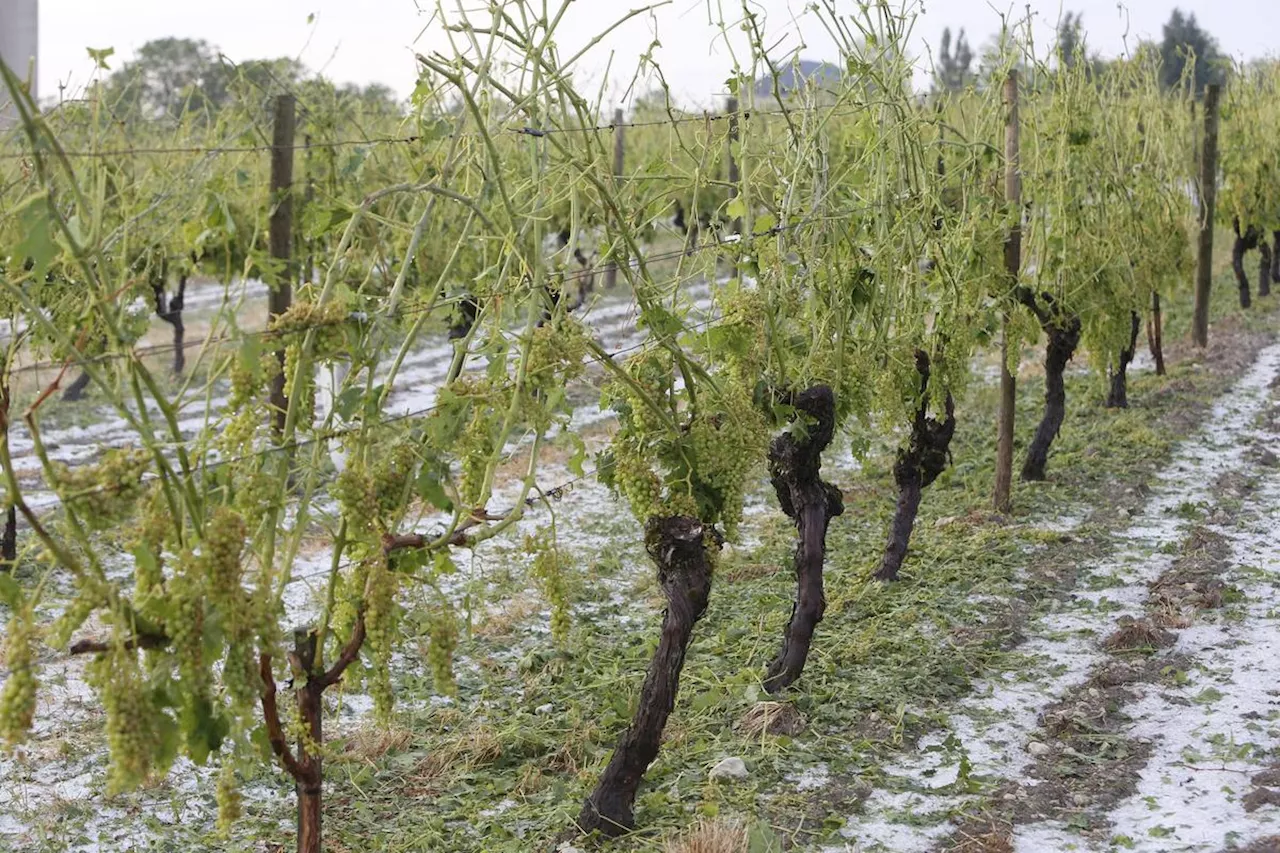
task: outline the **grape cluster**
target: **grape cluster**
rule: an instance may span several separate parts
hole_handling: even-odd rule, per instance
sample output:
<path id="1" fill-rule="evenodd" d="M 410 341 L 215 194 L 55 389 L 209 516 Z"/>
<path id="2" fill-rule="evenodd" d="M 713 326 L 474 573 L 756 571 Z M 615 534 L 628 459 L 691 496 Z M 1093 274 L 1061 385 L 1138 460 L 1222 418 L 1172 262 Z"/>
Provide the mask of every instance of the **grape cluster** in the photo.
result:
<path id="1" fill-rule="evenodd" d="M 189 552 L 183 554 L 183 570 L 174 577 L 168 586 L 168 608 L 165 629 L 176 655 L 179 674 L 188 695 L 193 698 L 207 696 L 210 682 L 210 675 L 205 665 L 204 642 L 206 612 L 203 586 L 204 576 L 197 558 Z"/>
<path id="2" fill-rule="evenodd" d="M 392 708 L 393 698 L 389 666 L 397 614 L 396 596 L 399 588 L 399 576 L 389 568 L 384 560 L 369 560 L 365 591 L 365 622 L 368 642 L 372 659 L 372 667 L 368 673 L 370 693 L 374 701 L 375 713 L 378 719 L 384 721 L 389 720 Z"/>
<path id="3" fill-rule="evenodd" d="M 626 369 L 638 386 L 644 389 L 649 398 L 663 405 L 670 399 L 674 389 L 673 384 L 674 368 L 669 355 L 653 350 L 639 354 L 627 362 Z M 667 424 L 630 386 L 623 386 L 622 393 L 629 404 L 629 414 L 625 420 L 638 435 L 646 438 L 660 436 L 667 428 Z"/>
<path id="4" fill-rule="evenodd" d="M 453 667 L 453 658 L 458 642 L 458 623 L 455 615 L 448 605 L 443 603 L 432 609 L 428 617 L 427 628 L 429 644 L 427 655 L 432 673 L 436 691 L 443 695 L 454 695 L 457 691 L 457 685 Z"/>
<path id="5" fill-rule="evenodd" d="M 618 432 L 612 445 L 614 457 L 613 476 L 617 489 L 628 501 L 636 518 L 645 519 L 658 514 L 662 501 L 662 483 L 646 459 L 626 440 L 623 432 Z"/>
<path id="6" fill-rule="evenodd" d="M 419 459 L 417 446 L 409 440 L 402 440 L 393 444 L 387 452 L 379 454 L 372 470 L 378 510 L 380 517 L 381 529 L 389 529 L 390 523 L 402 510 L 405 502 L 407 486 L 416 470 Z"/>
<path id="7" fill-rule="evenodd" d="M 251 446 L 261 424 L 265 419 L 258 406 L 245 406 L 240 408 L 230 408 L 235 414 L 224 423 L 223 430 L 217 438 L 217 442 L 227 456 L 233 456 L 247 451 Z"/>
<path id="8" fill-rule="evenodd" d="M 10 624 L 6 649 L 5 662 L 10 672 L 0 693 L 0 736 L 6 745 L 11 747 L 24 741 L 32 723 L 36 706 L 38 683 L 33 652 L 34 632 L 32 613 L 28 606 L 13 614 Z"/>
<path id="9" fill-rule="evenodd" d="M 533 332 L 528 353 L 522 410 L 525 418 L 539 430 L 547 430 L 550 426 L 554 406 L 553 393 L 579 377 L 585 370 L 589 338 L 581 323 L 572 317 L 563 317 L 555 323 L 539 326 Z"/>
<path id="10" fill-rule="evenodd" d="M 303 428 L 309 428 L 315 421 L 316 384 L 314 373 L 309 370 L 304 371 L 300 387 L 295 392 L 294 385 L 302 357 L 302 347 L 300 343 L 292 343 L 285 347 L 284 375 L 285 379 L 285 394 L 290 397 L 290 405 L 294 407 L 297 414 L 297 424 Z M 292 398 L 293 394 L 297 396 L 296 403 Z"/>
<path id="11" fill-rule="evenodd" d="M 404 508 L 407 495 L 406 488 L 415 470 L 417 462 L 417 449 L 409 440 L 395 442 L 387 451 L 379 453 L 375 462 L 369 467 L 357 456 L 350 459 L 331 487 L 331 495 L 338 501 L 341 512 L 353 534 L 358 537 L 370 533 L 381 533 L 390 529 L 394 520 Z"/>
<path id="12" fill-rule="evenodd" d="M 330 494 L 338 503 L 343 517 L 347 522 L 350 534 L 353 538 L 357 538 L 375 529 L 376 520 L 377 494 L 373 478 L 360 462 L 351 460 L 339 474 L 330 488 Z"/>
<path id="13" fill-rule="evenodd" d="M 482 506 L 483 490 L 495 448 L 488 412 L 483 406 L 477 406 L 471 418 L 455 446 L 458 455 L 461 461 L 461 469 L 458 489 L 460 500 L 467 506 Z"/>
<path id="14" fill-rule="evenodd" d="M 56 619 L 50 629 L 49 642 L 54 648 L 63 648 L 69 643 L 74 632 L 80 628 L 97 607 L 103 603 L 103 596 L 82 588 L 73 601 Z"/>
<path id="15" fill-rule="evenodd" d="M 551 608 L 550 626 L 553 639 L 558 643 L 563 643 L 567 638 L 571 627 L 570 608 L 568 598 L 568 587 L 557 549 L 546 541 L 545 537 L 530 537 L 526 542 L 526 547 L 533 555 L 531 575 L 538 583 Z"/>
<path id="16" fill-rule="evenodd" d="M 364 600 L 369 570 L 372 560 L 360 560 L 355 563 L 351 573 L 348 577 L 339 576 L 335 593 L 335 605 L 331 622 L 335 636 L 348 636 L 355 622 L 358 605 Z"/>
<path id="17" fill-rule="evenodd" d="M 236 486 L 234 504 L 237 511 L 247 518 L 263 518 L 277 499 L 277 478 L 264 470 L 246 464 L 234 472 Z"/>
<path id="18" fill-rule="evenodd" d="M 165 492 L 160 483 L 156 483 L 149 490 L 142 506 L 135 533 L 138 543 L 145 545 L 158 559 L 165 546 L 177 541 L 176 531 Z"/>
<path id="19" fill-rule="evenodd" d="M 100 530 L 111 527 L 127 515 L 142 491 L 141 482 L 152 461 L 152 456 L 147 450 L 117 449 L 106 450 L 99 464 L 72 468 L 62 463 L 53 463 L 54 485 L 67 506 L 75 511 L 91 529 Z"/>
<path id="20" fill-rule="evenodd" d="M 704 408 L 689 423 L 688 436 L 695 457 L 698 479 L 720 496 L 720 509 L 716 517 L 703 519 L 709 522 L 723 522 L 729 537 L 734 537 L 742 514 L 747 480 L 753 469 L 764 458 L 768 435 L 766 424 L 745 393 L 735 392 L 732 386 L 726 386 L 713 402 L 715 408 Z"/>
<path id="21" fill-rule="evenodd" d="M 261 369 L 253 369 L 240 358 L 234 358 L 229 369 L 230 393 L 228 400 L 228 408 L 232 411 L 238 411 L 253 401 L 261 391 L 263 386 Z"/>
<path id="22" fill-rule="evenodd" d="M 227 611 L 227 615 L 234 615 L 243 595 L 241 584 L 241 553 L 245 545 L 246 527 L 243 519 L 235 510 L 221 505 L 212 511 L 205 526 L 199 561 L 211 597 L 215 604 Z"/>
<path id="23" fill-rule="evenodd" d="M 238 636 L 229 640 L 223 669 L 222 680 L 225 691 L 230 700 L 232 709 L 243 717 L 252 713 L 259 699 L 262 684 L 250 637 Z"/>
<path id="24" fill-rule="evenodd" d="M 320 358 L 343 352 L 346 342 L 345 327 L 351 314 L 344 303 L 333 300 L 320 304 L 304 299 L 296 299 L 284 313 L 271 319 L 267 330 L 282 336 L 295 336 L 314 328 L 316 332 L 314 339 L 315 353 Z"/>
<path id="25" fill-rule="evenodd" d="M 216 801 L 218 806 L 217 829 L 223 837 L 228 836 L 235 822 L 241 818 L 243 800 L 236 776 L 234 766 L 228 757 L 221 765 L 216 788 Z"/>
<path id="26" fill-rule="evenodd" d="M 760 373 L 759 355 L 768 351 L 768 332 L 765 319 L 787 317 L 768 304 L 768 300 L 760 288 L 745 288 L 739 283 L 731 283 L 715 292 L 715 300 L 722 312 L 722 319 L 718 327 L 720 338 L 731 344 L 718 349 L 714 354 L 723 370 L 737 381 L 750 381 Z M 803 292 L 804 288 L 796 287 L 796 293 Z"/>
<path id="27" fill-rule="evenodd" d="M 144 781 L 150 773 L 155 752 L 161 746 L 158 734 L 160 712 L 153 703 L 133 653 L 118 651 L 101 656 L 91 663 L 88 672 L 91 680 L 100 692 L 106 716 L 106 732 L 111 759 L 107 779 L 107 792 L 113 794 L 132 789 Z"/>

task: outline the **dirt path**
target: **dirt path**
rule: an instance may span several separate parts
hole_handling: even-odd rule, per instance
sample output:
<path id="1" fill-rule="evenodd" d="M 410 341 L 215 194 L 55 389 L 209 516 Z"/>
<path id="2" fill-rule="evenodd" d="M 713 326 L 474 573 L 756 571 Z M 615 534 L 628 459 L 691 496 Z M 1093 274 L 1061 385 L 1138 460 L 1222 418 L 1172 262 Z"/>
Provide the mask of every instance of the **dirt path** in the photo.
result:
<path id="1" fill-rule="evenodd" d="M 1275 764 L 1280 740 L 1280 514 L 1280 407 L 1273 385 L 1280 381 L 1280 345 L 1271 345 L 1214 408 L 1204 428 L 1184 441 L 1140 510 L 1131 517 L 1108 558 L 1081 568 L 1073 592 L 1025 627 L 1026 641 L 1017 648 L 1023 664 L 985 680 L 946 714 L 947 725 L 920 738 L 915 752 L 884 771 L 883 779 L 842 831 L 853 846 L 824 850 L 903 851 L 935 848 L 973 852 L 1136 851 L 1221 850 L 1264 840 L 1257 850 L 1280 849 L 1269 837 L 1280 832 L 1280 793 L 1256 782 L 1280 785 L 1280 771 L 1257 777 Z M 1069 516 L 1053 527 L 1067 533 L 1081 521 Z"/>

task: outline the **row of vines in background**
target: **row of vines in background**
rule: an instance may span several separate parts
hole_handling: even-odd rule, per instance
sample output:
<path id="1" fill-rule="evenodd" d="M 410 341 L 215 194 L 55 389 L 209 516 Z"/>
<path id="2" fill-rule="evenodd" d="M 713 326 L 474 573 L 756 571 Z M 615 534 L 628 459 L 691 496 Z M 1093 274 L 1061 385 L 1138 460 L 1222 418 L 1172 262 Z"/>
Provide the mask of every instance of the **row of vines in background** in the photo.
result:
<path id="1" fill-rule="evenodd" d="M 1098 74 L 1088 62 L 1039 64 L 1013 46 L 1002 67 L 967 91 L 921 99 L 903 51 L 910 24 L 877 3 L 851 16 L 818 8 L 841 49 L 844 79 L 825 87 L 761 99 L 752 83 L 780 68 L 767 62 L 761 22 L 744 10 L 753 51 L 733 72 L 734 107 L 722 114 L 681 114 L 668 104 L 617 124 L 572 86 L 582 54 L 563 56 L 554 37 L 566 6 L 548 18 L 515 1 L 488 21 L 447 16 L 453 52 L 426 56 L 408 116 L 366 115 L 337 92 L 318 84 L 294 94 L 299 108 L 293 144 L 274 139 L 267 93 L 248 85 L 234 106 L 177 123 L 116 115 L 94 96 L 42 113 L 21 96 L 22 131 L 0 158 L 0 312 L 8 322 L 0 435 L 6 497 L 25 532 L 1 586 L 10 610 L 0 728 L 8 744 L 21 743 L 38 707 L 38 644 L 93 656 L 87 673 L 105 708 L 112 791 L 165 772 L 179 754 L 220 765 L 218 795 L 229 828 L 237 812 L 237 776 L 256 761 L 278 763 L 298 783 L 299 851 L 319 851 L 323 779 L 322 695 L 339 682 L 368 689 L 378 721 L 389 721 L 395 699 L 389 664 L 399 636 L 407 586 L 428 590 L 429 668 L 442 694 L 456 690 L 451 661 L 460 617 L 448 592 L 455 557 L 542 511 L 549 485 L 537 479 L 542 452 L 552 444 L 571 450 L 579 476 L 598 475 L 633 514 L 669 606 L 633 718 L 593 790 L 586 794 L 576 831 L 616 834 L 634 826 L 634 799 L 675 704 L 682 661 L 711 595 L 717 554 L 743 523 L 744 499 L 766 475 L 782 512 L 795 521 L 796 606 L 761 682 L 779 694 L 800 679 L 825 606 L 823 567 L 827 527 L 844 511 L 840 490 L 822 478 L 822 454 L 841 436 L 857 456 L 878 436 L 901 442 L 893 474 L 900 491 L 878 578 L 894 580 L 902 568 L 924 490 L 944 471 L 974 355 L 1003 341 L 1014 370 L 1021 342 L 1045 342 L 1045 414 L 1028 449 L 1024 479 L 1043 477 L 1065 409 L 1063 369 L 1083 346 L 1115 406 L 1126 406 L 1125 373 L 1145 324 L 1159 342 L 1159 300 L 1188 279 L 1193 98 L 1161 91 L 1158 55 L 1139 54 Z M 1223 206 L 1246 245 L 1277 236 L 1274 69 L 1232 81 L 1225 115 Z M 77 376 L 129 427 L 131 449 L 108 449 L 94 465 L 67 468 L 41 440 L 52 396 Z M 289 305 L 227 305 L 194 338 L 183 337 L 185 284 L 197 275 L 225 282 L 259 279 L 293 292 Z M 388 403 L 412 354 L 447 339 L 448 379 L 426 408 L 395 414 Z M 327 542 L 326 597 L 306 627 L 291 632 L 285 592 L 306 541 Z M 607 273 L 633 303 L 643 344 L 612 352 L 592 333 L 589 315 Z M 535 576 L 552 604 L 552 637 L 567 633 L 553 527 L 529 539 Z M 581 467 L 591 438 L 576 427 L 575 409 L 597 405 L 617 415 L 591 472 Z M 24 497 L 34 487 L 10 450 L 18 431 L 38 463 L 40 486 L 56 492 L 60 507 L 42 515 Z M 137 347 L 154 312 L 173 328 L 172 358 L 154 359 Z M 1020 129 L 1021 201 L 1010 205 L 1004 144 L 1013 121 Z M 75 597 L 52 625 L 36 611 L 64 577 Z M 269 154 L 293 158 L 293 182 L 273 194 Z M 52 363 L 59 379 L 15 386 L 32 361 Z M 292 208 L 284 256 L 268 235 Z M 688 286 L 707 282 L 710 313 L 694 305 Z M 1021 233 L 1021 262 L 1010 275 L 1007 247 Z M 1003 80 L 1020 70 L 1015 114 Z M 626 160 L 619 172 L 614 149 L 624 131 Z"/>

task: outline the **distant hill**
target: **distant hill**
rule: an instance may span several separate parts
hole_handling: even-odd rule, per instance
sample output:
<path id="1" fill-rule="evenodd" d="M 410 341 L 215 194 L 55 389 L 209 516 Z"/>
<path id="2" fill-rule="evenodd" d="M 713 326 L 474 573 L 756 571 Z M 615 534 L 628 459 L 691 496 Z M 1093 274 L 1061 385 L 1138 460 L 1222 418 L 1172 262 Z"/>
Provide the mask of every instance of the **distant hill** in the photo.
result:
<path id="1" fill-rule="evenodd" d="M 831 63 L 808 60 L 799 60 L 798 65 L 799 75 L 794 63 L 788 63 L 780 68 L 777 83 L 781 95 L 785 96 L 793 93 L 805 85 L 815 85 L 821 87 L 838 83 L 842 76 L 841 69 Z M 766 76 L 756 80 L 755 93 L 757 98 L 771 98 L 774 94 L 774 80 L 772 76 Z"/>

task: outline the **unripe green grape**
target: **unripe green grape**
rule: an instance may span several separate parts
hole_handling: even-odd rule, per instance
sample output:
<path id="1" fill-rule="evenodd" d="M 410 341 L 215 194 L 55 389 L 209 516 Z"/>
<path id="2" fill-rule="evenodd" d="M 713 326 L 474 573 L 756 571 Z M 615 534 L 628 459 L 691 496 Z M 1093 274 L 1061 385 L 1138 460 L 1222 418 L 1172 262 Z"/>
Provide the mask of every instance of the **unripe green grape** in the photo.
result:
<path id="1" fill-rule="evenodd" d="M 378 496 L 373 479 L 360 463 L 352 461 L 336 478 L 330 490 L 332 497 L 338 502 L 341 513 L 348 523 L 348 535 L 353 538 L 359 538 L 376 530 L 376 513 L 378 502 Z"/>
<path id="2" fill-rule="evenodd" d="M 550 626 L 553 640 L 558 643 L 562 643 L 567 639 L 571 624 L 567 584 L 557 549 L 535 538 L 525 544 L 534 551 L 534 557 L 531 568 L 531 575 L 538 581 L 542 592 L 551 607 Z"/>
<path id="3" fill-rule="evenodd" d="M 5 663 L 10 672 L 0 693 L 0 737 L 8 747 L 12 747 L 24 742 L 32 724 L 37 701 L 38 679 L 36 673 L 33 647 L 34 631 L 32 614 L 29 607 L 25 607 L 14 613 L 9 625 L 6 646 Z"/>
<path id="4" fill-rule="evenodd" d="M 418 448 L 408 441 L 399 441 L 392 446 L 389 452 L 380 455 L 372 470 L 373 486 L 379 518 L 379 530 L 387 530 L 395 516 L 402 510 L 406 494 L 406 487 L 417 466 L 418 460 Z"/>
<path id="5" fill-rule="evenodd" d="M 432 609 L 428 619 L 428 660 L 437 692 L 443 695 L 454 695 L 457 691 L 457 684 L 453 669 L 453 657 L 458 643 L 458 623 L 449 605 L 442 604 Z"/>
<path id="6" fill-rule="evenodd" d="M 397 616 L 396 596 L 399 586 L 399 575 L 389 570 L 384 560 L 370 560 L 368 566 L 365 593 L 365 622 L 368 642 L 373 664 L 369 673 L 369 689 L 375 705 L 375 714 L 379 720 L 386 721 L 390 718 L 393 700 L 389 666 L 392 649 L 392 639 Z"/>
<path id="7" fill-rule="evenodd" d="M 217 829 L 224 838 L 229 835 L 234 824 L 242 816 L 242 796 L 233 765 L 229 758 L 224 760 L 219 773 L 216 790 L 216 801 L 218 806 Z"/>
<path id="8" fill-rule="evenodd" d="M 642 521 L 656 514 L 662 498 L 662 487 L 661 482 L 650 466 L 633 450 L 624 442 L 614 441 L 614 477 L 619 491 L 630 503 L 634 516 Z"/>
<path id="9" fill-rule="evenodd" d="M 68 506 L 77 512 L 91 529 L 100 530 L 110 527 L 128 514 L 141 492 L 141 480 L 153 460 L 149 451 L 113 448 L 105 452 L 98 464 L 73 468 L 61 463 L 53 463 L 54 486 Z"/>
<path id="10" fill-rule="evenodd" d="M 230 700 L 232 709 L 243 717 L 247 717 L 253 713 L 261 693 L 262 683 L 250 638 L 238 637 L 231 640 L 228 644 L 222 679 L 225 691 Z"/>
<path id="11" fill-rule="evenodd" d="M 458 487 L 460 500 L 466 505 L 471 507 L 480 506 L 482 492 L 494 450 L 494 443 L 485 409 L 478 406 L 468 424 L 456 444 L 456 451 L 461 461 L 461 474 Z"/>
<path id="12" fill-rule="evenodd" d="M 161 744 L 157 734 L 159 713 L 146 689 L 133 652 L 115 651 L 104 655 L 91 663 L 88 670 L 91 682 L 99 689 L 106 717 L 105 727 L 110 755 L 107 778 L 107 793 L 111 795 L 134 788 L 145 780 L 150 773 L 155 753 Z"/>
<path id="13" fill-rule="evenodd" d="M 285 348 L 284 374 L 286 395 L 297 395 L 297 401 L 290 399 L 290 405 L 296 409 L 298 428 L 309 428 L 313 425 L 315 417 L 315 398 L 316 386 L 314 374 L 308 369 L 301 378 L 300 388 L 295 391 L 294 386 L 302 354 L 301 344 L 291 344 Z"/>
<path id="14" fill-rule="evenodd" d="M 55 648 L 63 648 L 69 644 L 72 634 L 81 627 L 91 614 L 102 602 L 102 598 L 96 594 L 92 594 L 82 590 L 71 603 L 54 622 L 50 630 L 49 643 Z"/>
<path id="15" fill-rule="evenodd" d="M 263 518 L 276 499 L 276 479 L 265 471 L 248 467 L 239 472 L 236 478 L 235 507 L 245 518 Z"/>
<path id="16" fill-rule="evenodd" d="M 182 569 L 168 585 L 169 616 L 165 623 L 166 633 L 171 639 L 180 677 L 187 693 L 194 697 L 208 697 L 211 676 L 207 669 L 204 653 L 205 603 L 203 595 L 203 573 L 196 558 L 188 552 L 183 555 Z"/>
<path id="17" fill-rule="evenodd" d="M 210 594 L 215 603 L 231 612 L 235 610 L 243 591 L 240 584 L 241 568 L 241 553 L 245 545 L 246 528 L 243 518 L 231 508 L 221 505 L 211 513 L 205 526 L 200 561 Z"/>

